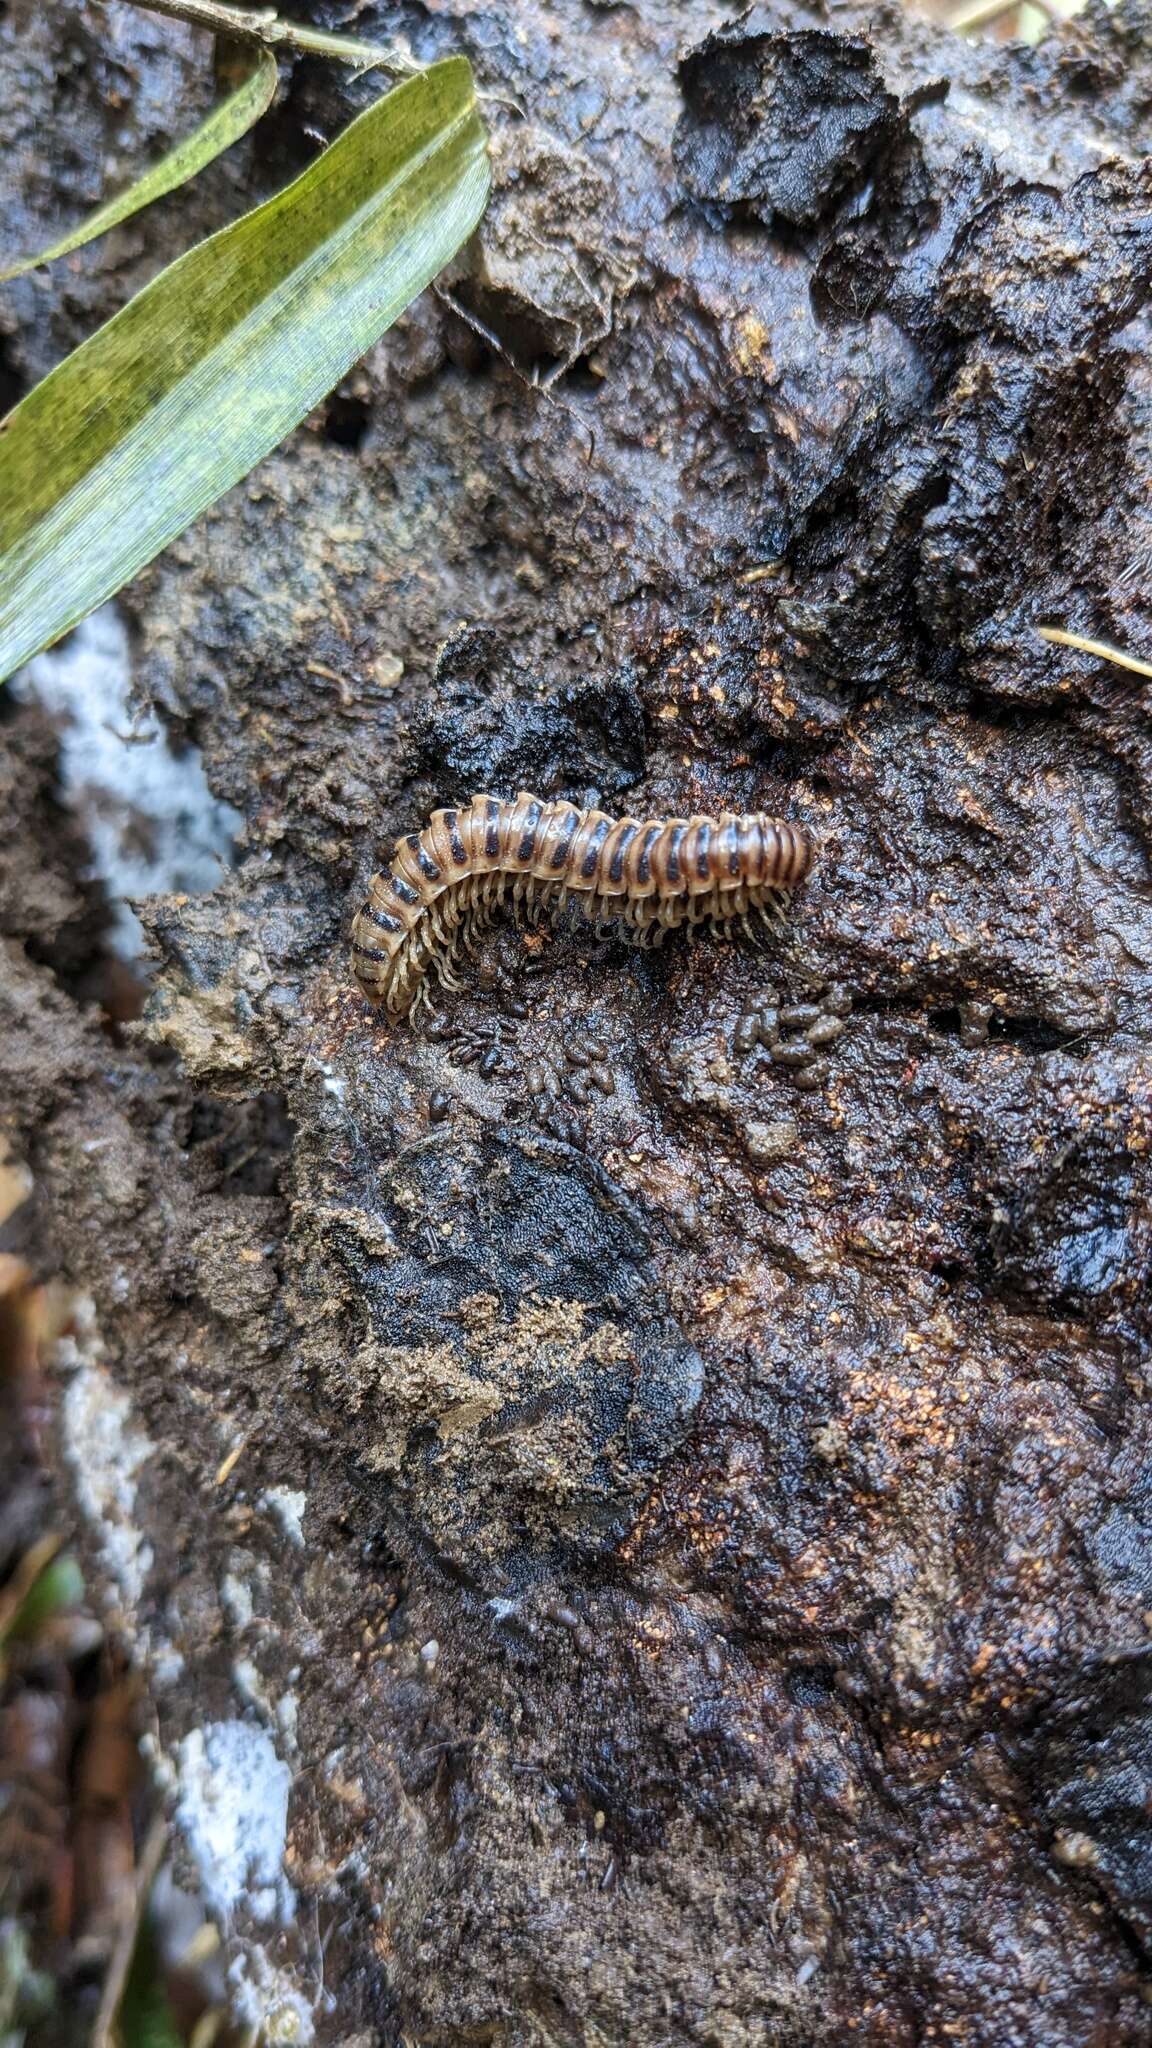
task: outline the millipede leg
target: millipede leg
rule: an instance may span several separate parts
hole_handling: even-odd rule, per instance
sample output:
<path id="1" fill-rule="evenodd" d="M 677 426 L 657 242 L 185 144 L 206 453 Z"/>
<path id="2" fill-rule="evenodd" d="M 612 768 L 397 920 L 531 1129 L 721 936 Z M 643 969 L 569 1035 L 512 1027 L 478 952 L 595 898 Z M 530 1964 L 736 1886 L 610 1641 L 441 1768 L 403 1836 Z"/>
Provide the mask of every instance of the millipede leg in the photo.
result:
<path id="1" fill-rule="evenodd" d="M 766 892 L 762 900 L 755 906 L 766 926 L 773 927 L 784 921 L 788 900 L 787 893 L 772 889 Z"/>

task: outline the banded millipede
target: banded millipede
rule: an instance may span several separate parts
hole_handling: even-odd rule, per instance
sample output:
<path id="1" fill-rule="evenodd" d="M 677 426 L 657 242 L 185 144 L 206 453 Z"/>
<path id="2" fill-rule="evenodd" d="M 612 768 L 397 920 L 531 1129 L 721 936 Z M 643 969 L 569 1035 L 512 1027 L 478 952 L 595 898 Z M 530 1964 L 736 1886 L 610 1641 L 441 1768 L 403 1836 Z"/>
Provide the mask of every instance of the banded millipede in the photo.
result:
<path id="1" fill-rule="evenodd" d="M 535 916 L 574 902 L 593 923 L 618 927 L 637 944 L 658 944 L 670 929 L 707 922 L 719 933 L 738 923 L 748 930 L 754 913 L 769 922 L 781 913 L 793 889 L 808 876 L 816 854 L 804 828 L 764 814 L 642 820 L 540 799 L 522 790 L 512 802 L 479 793 L 462 809 L 437 809 L 422 833 L 400 839 L 389 867 L 374 876 L 352 926 L 353 971 L 364 993 L 397 1020 L 428 1000 L 428 970 L 449 988 L 461 986 L 450 965 L 458 941 L 468 942 L 510 894 L 514 913 Z"/>

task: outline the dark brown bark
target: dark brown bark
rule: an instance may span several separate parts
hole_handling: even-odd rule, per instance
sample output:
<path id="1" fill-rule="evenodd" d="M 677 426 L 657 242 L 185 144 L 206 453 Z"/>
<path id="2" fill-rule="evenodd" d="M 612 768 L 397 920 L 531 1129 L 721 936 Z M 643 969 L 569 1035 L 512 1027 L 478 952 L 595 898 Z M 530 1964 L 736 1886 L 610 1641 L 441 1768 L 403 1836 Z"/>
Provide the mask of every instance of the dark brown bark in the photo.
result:
<path id="1" fill-rule="evenodd" d="M 944 2041 L 1101 2048 L 1148 2041 L 1151 1545 L 1147 1405 L 1151 928 L 1148 697 L 1139 680 L 1036 637 L 1051 622 L 1147 653 L 1148 10 L 1095 8 L 1035 50 L 965 45 L 892 9 L 764 12 L 724 29 L 709 8 L 516 5 L 479 11 L 315 9 L 320 25 L 472 54 L 482 83 L 526 110 L 493 109 L 498 192 L 478 246 L 305 427 L 131 591 L 139 687 L 203 749 L 212 786 L 247 816 L 246 856 L 213 897 L 150 906 L 160 979 L 140 1035 L 113 1049 L 44 948 L 25 961 L 18 885 L 3 895 L 11 963 L 0 991 L 12 1124 L 37 1178 L 23 1252 L 94 1297 L 87 1370 L 123 1429 L 145 1435 L 130 1521 L 149 1549 L 118 1594 L 178 1786 L 193 1730 L 246 1719 L 292 1766 L 288 1870 L 300 1907 L 288 1933 L 241 1911 L 233 1939 L 309 2006 L 320 2039 L 728 2047 Z M 387 1030 L 349 984 L 346 909 L 390 840 L 444 800 L 523 785 L 647 813 L 782 808 L 822 836 L 819 872 L 772 955 L 677 943 L 649 959 L 565 929 L 539 947 L 498 931 L 433 1031 Z M 12 290 L 0 314 L 16 374 L 38 367 L 229 196 L 225 174 L 64 277 Z M 301 63 L 249 190 L 378 88 Z M 63 37 L 14 10 L 7 57 L 48 120 Z M 823 1068 L 790 1064 L 788 1007 L 836 1015 L 852 1011 Z M 44 174 L 34 125 L 3 172 L 27 209 Z M 305 1495 L 299 1544 L 284 1491 Z"/>

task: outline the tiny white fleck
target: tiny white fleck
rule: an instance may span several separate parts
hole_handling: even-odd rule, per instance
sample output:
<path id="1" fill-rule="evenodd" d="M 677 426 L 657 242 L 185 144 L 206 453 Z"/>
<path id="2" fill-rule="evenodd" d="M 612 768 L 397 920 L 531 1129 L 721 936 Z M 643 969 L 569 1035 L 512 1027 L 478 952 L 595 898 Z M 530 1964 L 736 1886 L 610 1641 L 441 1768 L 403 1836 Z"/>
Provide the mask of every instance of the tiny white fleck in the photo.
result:
<path id="1" fill-rule="evenodd" d="M 244 1630 L 253 1619 L 253 1599 L 250 1584 L 228 1572 L 221 1582 L 220 1594 L 222 1608 L 233 1629 L 238 1632 Z"/>
<path id="2" fill-rule="evenodd" d="M 185 1670 L 185 1661 L 181 1653 L 172 1645 L 161 1646 L 154 1656 L 151 1665 L 151 1679 L 154 1690 L 161 1691 L 173 1686 L 183 1675 Z"/>
<path id="3" fill-rule="evenodd" d="M 285 1536 L 298 1548 L 304 1548 L 302 1522 L 307 1500 L 306 1491 L 277 1487 L 267 1488 L 259 1503 L 272 1514 L 279 1524 Z"/>

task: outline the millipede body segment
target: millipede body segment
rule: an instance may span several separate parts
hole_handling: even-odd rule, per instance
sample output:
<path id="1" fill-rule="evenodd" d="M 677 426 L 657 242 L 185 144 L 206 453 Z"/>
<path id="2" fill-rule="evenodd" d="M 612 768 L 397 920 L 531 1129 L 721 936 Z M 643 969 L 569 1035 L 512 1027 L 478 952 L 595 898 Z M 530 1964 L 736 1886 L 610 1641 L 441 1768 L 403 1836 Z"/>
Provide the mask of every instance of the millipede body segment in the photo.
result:
<path id="1" fill-rule="evenodd" d="M 717 932 L 780 916 L 793 889 L 807 877 L 816 856 L 803 828 L 765 814 L 649 820 L 621 818 L 520 792 L 512 802 L 481 793 L 460 809 L 437 809 L 422 832 L 399 840 L 389 867 L 375 874 L 352 926 L 353 970 L 364 993 L 397 1020 L 428 999 L 428 973 L 450 987 L 460 986 L 451 966 L 456 947 L 468 944 L 503 903 L 530 921 L 572 903 L 598 927 L 613 927 L 640 945 L 659 943 L 669 930 L 706 922 Z"/>

